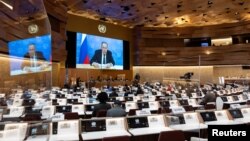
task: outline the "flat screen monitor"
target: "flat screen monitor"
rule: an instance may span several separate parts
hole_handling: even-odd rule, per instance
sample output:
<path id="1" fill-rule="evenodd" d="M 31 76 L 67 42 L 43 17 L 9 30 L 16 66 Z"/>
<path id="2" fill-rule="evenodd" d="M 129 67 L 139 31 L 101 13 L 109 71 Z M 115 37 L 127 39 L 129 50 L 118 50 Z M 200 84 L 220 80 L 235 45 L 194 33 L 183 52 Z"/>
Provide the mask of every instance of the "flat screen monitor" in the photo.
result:
<path id="1" fill-rule="evenodd" d="M 141 103 L 137 103 L 139 110 L 146 108 L 149 108 L 149 103 L 147 102 L 139 102 Z"/>
<path id="2" fill-rule="evenodd" d="M 239 101 L 239 97 L 236 95 L 233 96 L 234 101 Z"/>
<path id="3" fill-rule="evenodd" d="M 86 111 L 94 111 L 94 107 L 96 106 L 93 105 L 85 105 L 86 107 Z"/>
<path id="4" fill-rule="evenodd" d="M 81 122 L 81 126 L 82 132 L 89 132 L 102 131 L 106 131 L 106 120 L 104 119 L 102 120 L 91 120 L 83 121 Z"/>
<path id="5" fill-rule="evenodd" d="M 67 113 L 72 111 L 72 106 L 56 106 L 56 112 L 59 113 Z"/>
<path id="6" fill-rule="evenodd" d="M 65 98 L 65 94 L 56 94 L 56 98 Z"/>
<path id="7" fill-rule="evenodd" d="M 24 99 L 22 105 L 25 106 L 33 106 L 35 104 L 35 100 L 33 99 Z"/>
<path id="8" fill-rule="evenodd" d="M 47 71 L 51 71 L 51 62 L 50 64 L 51 58 L 51 35 L 49 34 L 47 35 L 39 36 L 31 38 L 13 41 L 9 42 L 8 45 L 9 50 L 9 54 L 11 58 L 10 63 L 10 75 L 18 75 L 22 74 L 35 73 Z"/>
<path id="9" fill-rule="evenodd" d="M 160 104 L 162 107 L 166 108 L 170 107 L 170 105 L 169 101 L 161 101 Z"/>
<path id="10" fill-rule="evenodd" d="M 229 111 L 233 118 L 243 118 L 243 115 L 240 109 L 233 109 L 229 110 Z"/>
<path id="11" fill-rule="evenodd" d="M 128 123 L 128 127 L 131 128 L 142 128 L 149 127 L 148 121 L 147 117 L 133 117 L 131 118 L 127 118 Z"/>
<path id="12" fill-rule="evenodd" d="M 125 101 L 133 101 L 133 97 L 124 97 L 125 99 Z"/>
<path id="13" fill-rule="evenodd" d="M 49 133 L 49 123 L 41 123 L 39 124 L 30 124 L 29 126 L 29 130 L 28 128 L 29 132 L 28 130 L 29 136 L 31 136 L 44 135 L 48 135 Z"/>
<path id="14" fill-rule="evenodd" d="M 124 68 L 123 53 L 124 45 L 124 41 L 122 40 L 93 35 L 82 33 L 77 33 L 76 36 L 76 68 L 99 69 L 106 69 L 123 70 Z"/>
<path id="15" fill-rule="evenodd" d="M 227 102 L 228 101 L 227 97 L 221 97 L 221 98 L 223 102 Z"/>
<path id="16" fill-rule="evenodd" d="M 184 99 L 183 100 L 179 100 L 180 105 L 184 106 L 185 105 L 189 105 L 188 100 Z"/>
<path id="17" fill-rule="evenodd" d="M 200 114 L 204 122 L 213 121 L 217 121 L 217 119 L 214 112 L 204 112 L 200 113 Z"/>
<path id="18" fill-rule="evenodd" d="M 70 104 L 78 103 L 78 99 L 67 99 L 67 103 Z"/>

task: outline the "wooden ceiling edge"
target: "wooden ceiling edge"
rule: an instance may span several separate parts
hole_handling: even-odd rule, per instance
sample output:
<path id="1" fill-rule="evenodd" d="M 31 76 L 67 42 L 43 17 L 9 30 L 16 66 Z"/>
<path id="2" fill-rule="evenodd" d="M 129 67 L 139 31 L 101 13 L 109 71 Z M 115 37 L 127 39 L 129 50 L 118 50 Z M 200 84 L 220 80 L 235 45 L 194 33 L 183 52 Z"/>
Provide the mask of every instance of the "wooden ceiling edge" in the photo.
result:
<path id="1" fill-rule="evenodd" d="M 193 26 L 177 27 L 149 27 L 139 26 L 135 26 L 134 28 L 144 31 L 151 30 L 153 31 L 157 29 L 169 29 L 173 30 L 174 29 L 178 30 L 178 29 L 180 30 L 189 28 L 192 29 L 192 28 L 196 29 L 213 28 L 222 28 L 235 26 L 236 27 L 240 25 L 246 25 L 250 24 L 250 20 L 248 21 L 246 21 L 234 23 L 226 23 L 213 25 L 201 26 Z"/>

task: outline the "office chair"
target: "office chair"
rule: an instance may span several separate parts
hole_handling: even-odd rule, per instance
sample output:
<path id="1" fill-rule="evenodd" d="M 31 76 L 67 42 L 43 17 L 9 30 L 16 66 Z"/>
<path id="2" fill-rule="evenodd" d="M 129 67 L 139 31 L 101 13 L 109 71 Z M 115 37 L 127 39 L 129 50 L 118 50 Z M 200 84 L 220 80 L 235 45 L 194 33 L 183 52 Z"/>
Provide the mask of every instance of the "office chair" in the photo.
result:
<path id="1" fill-rule="evenodd" d="M 99 110 L 98 112 L 97 110 L 96 117 L 106 117 L 107 111 L 108 110 Z"/>
<path id="2" fill-rule="evenodd" d="M 165 131 L 161 132 L 159 136 L 158 141 L 185 141 L 185 137 L 183 131 L 179 130 L 174 130 L 176 131 Z"/>

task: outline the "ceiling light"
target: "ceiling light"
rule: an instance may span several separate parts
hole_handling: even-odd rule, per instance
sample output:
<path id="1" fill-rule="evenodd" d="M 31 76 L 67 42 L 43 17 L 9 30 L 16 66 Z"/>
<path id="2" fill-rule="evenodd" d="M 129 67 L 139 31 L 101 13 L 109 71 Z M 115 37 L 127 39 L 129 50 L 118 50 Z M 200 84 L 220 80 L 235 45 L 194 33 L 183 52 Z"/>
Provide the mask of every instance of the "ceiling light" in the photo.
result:
<path id="1" fill-rule="evenodd" d="M 163 56 L 166 56 L 166 52 L 161 52 L 162 57 Z"/>
<path id="2" fill-rule="evenodd" d="M 9 4 L 2 0 L 0 0 L 0 2 L 10 9 L 13 10 L 13 6 Z"/>

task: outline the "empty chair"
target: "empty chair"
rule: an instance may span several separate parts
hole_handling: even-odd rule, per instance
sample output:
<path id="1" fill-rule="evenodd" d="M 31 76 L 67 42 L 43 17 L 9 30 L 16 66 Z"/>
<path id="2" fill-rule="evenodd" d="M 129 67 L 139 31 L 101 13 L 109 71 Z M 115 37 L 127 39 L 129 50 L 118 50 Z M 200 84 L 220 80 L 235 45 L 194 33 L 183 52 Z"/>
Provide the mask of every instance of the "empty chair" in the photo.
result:
<path id="1" fill-rule="evenodd" d="M 107 110 L 99 110 L 98 112 L 97 110 L 96 117 L 106 117 Z"/>
<path id="2" fill-rule="evenodd" d="M 128 136 L 118 136 L 116 137 L 105 137 L 101 140 L 104 141 L 130 141 L 130 137 Z"/>
<path id="3" fill-rule="evenodd" d="M 78 113 L 75 112 L 71 113 L 67 112 L 69 113 L 64 113 L 65 119 L 79 119 L 79 117 Z"/>
<path id="4" fill-rule="evenodd" d="M 174 131 L 165 131 L 161 132 L 159 136 L 158 141 L 185 141 L 185 137 L 183 132 L 180 130 L 176 130 Z"/>
<path id="5" fill-rule="evenodd" d="M 191 137 L 191 140 L 189 141 L 208 141 L 208 139 L 201 138 L 195 137 Z"/>

